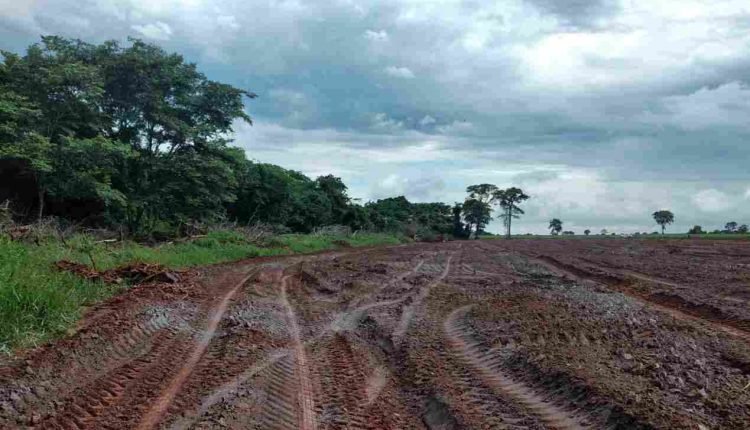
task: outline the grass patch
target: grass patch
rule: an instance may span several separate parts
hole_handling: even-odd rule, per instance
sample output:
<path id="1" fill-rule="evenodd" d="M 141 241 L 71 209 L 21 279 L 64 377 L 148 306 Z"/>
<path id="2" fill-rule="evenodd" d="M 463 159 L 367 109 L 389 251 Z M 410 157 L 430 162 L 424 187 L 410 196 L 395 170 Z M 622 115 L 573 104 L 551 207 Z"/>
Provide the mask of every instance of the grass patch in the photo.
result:
<path id="1" fill-rule="evenodd" d="M 64 333 L 78 321 L 84 308 L 113 295 L 125 287 L 84 280 L 67 273 L 61 273 L 53 268 L 54 262 L 64 259 L 95 266 L 99 271 L 131 263 L 157 263 L 172 268 L 182 268 L 238 260 L 252 257 L 307 253 L 345 247 L 369 246 L 402 243 L 401 238 L 383 234 L 359 234 L 352 236 L 308 235 L 285 235 L 274 237 L 263 246 L 249 242 L 239 233 L 227 230 L 215 231 L 193 241 L 149 247 L 132 242 L 112 244 L 95 243 L 90 237 L 82 235 L 69 239 L 66 244 L 50 239 L 37 245 L 14 242 L 0 237 L 0 353 L 10 353 L 17 348 L 33 347 Z"/>

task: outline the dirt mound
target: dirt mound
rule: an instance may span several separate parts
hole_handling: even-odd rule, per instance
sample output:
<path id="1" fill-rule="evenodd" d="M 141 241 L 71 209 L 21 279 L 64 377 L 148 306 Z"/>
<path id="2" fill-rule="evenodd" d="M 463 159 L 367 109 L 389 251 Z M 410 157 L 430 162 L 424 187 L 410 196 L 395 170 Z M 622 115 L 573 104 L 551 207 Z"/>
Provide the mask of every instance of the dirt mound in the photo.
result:
<path id="1" fill-rule="evenodd" d="M 119 284 L 125 282 L 133 284 L 162 283 L 167 283 L 172 284 L 180 282 L 190 272 L 186 271 L 178 271 L 170 270 L 158 264 L 135 263 L 104 271 L 98 271 L 86 265 L 66 260 L 62 260 L 55 263 L 55 267 L 59 270 L 72 273 L 89 280 L 100 280 L 107 283 L 112 283 Z"/>

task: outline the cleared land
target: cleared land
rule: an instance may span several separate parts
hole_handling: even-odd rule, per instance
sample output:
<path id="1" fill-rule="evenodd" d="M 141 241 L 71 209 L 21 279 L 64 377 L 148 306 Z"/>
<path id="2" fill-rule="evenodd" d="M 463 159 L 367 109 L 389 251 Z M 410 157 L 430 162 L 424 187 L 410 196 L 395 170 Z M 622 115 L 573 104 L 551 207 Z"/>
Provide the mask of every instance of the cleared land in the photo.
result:
<path id="1" fill-rule="evenodd" d="M 750 428 L 750 243 L 742 241 L 587 240 L 530 240 L 457 242 L 341 250 L 316 255 L 261 258 L 206 268 L 193 278 L 170 284 L 151 283 L 134 287 L 90 310 L 74 335 L 0 364 L 0 428 L 277 429 L 419 429 L 498 428 L 525 429 Z"/>

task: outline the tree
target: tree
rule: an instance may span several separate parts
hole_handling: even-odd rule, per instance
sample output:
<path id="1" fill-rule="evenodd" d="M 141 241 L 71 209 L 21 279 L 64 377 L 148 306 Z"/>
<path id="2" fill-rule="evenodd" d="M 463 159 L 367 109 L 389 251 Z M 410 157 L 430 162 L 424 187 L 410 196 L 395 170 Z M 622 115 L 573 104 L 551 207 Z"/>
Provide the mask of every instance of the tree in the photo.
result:
<path id="1" fill-rule="evenodd" d="M 705 233 L 700 225 L 694 225 L 688 232 L 688 234 L 703 234 Z"/>
<path id="2" fill-rule="evenodd" d="M 468 198 L 477 200 L 483 203 L 490 203 L 494 197 L 494 193 L 498 190 L 497 186 L 490 184 L 479 184 L 470 186 L 465 190 L 470 194 Z"/>
<path id="3" fill-rule="evenodd" d="M 483 231 L 485 226 L 492 220 L 491 213 L 491 207 L 489 203 L 473 198 L 468 198 L 462 205 L 464 221 L 466 222 L 466 228 L 469 237 L 472 232 L 472 226 L 476 239 Z"/>
<path id="4" fill-rule="evenodd" d="M 730 221 L 725 224 L 725 231 L 728 233 L 734 233 L 736 232 L 738 227 L 738 223 L 734 221 Z"/>
<path id="5" fill-rule="evenodd" d="M 587 229 L 585 231 L 584 229 L 584 233 L 586 236 L 590 235 L 591 231 L 592 230 Z"/>
<path id="6" fill-rule="evenodd" d="M 461 218 L 463 207 L 461 203 L 455 203 L 452 209 L 452 227 L 453 225 L 452 233 L 455 238 L 465 238 L 465 228 Z"/>
<path id="7" fill-rule="evenodd" d="M 747 234 L 748 232 L 748 225 L 746 224 L 741 224 L 737 229 L 737 233 L 742 234 Z"/>
<path id="8" fill-rule="evenodd" d="M 608 234 L 608 233 L 607 229 L 602 229 L 600 232 L 601 235 L 603 236 Z"/>
<path id="9" fill-rule="evenodd" d="M 351 201 L 347 193 L 347 187 L 340 178 L 330 175 L 318 177 L 315 181 L 316 185 L 327 197 L 331 204 L 330 210 L 331 222 L 335 224 L 344 224 L 344 218 L 349 211 Z"/>
<path id="10" fill-rule="evenodd" d="M 561 220 L 556 218 L 552 218 L 554 219 L 550 220 L 548 228 L 550 229 L 552 235 L 557 235 L 561 232 L 563 228 L 563 224 Z"/>
<path id="11" fill-rule="evenodd" d="M 657 224 L 661 226 L 662 231 L 662 235 L 664 234 L 665 226 L 674 222 L 674 216 L 672 212 L 668 210 L 660 210 L 653 213 L 652 215 Z"/>
<path id="12" fill-rule="evenodd" d="M 506 229 L 506 237 L 511 238 L 511 227 L 512 219 L 519 218 L 519 215 L 524 214 L 524 211 L 517 205 L 530 198 L 520 188 L 514 187 L 503 190 L 495 190 L 493 193 L 493 200 L 503 211 L 502 215 Z"/>

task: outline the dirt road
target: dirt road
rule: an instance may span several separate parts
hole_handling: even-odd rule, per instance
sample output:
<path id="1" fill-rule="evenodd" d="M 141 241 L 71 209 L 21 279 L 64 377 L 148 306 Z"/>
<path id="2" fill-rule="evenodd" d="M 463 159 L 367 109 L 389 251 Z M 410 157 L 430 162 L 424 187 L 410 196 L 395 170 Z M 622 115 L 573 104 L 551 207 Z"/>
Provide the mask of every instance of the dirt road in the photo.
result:
<path id="1" fill-rule="evenodd" d="M 358 250 L 350 249 L 315 255 L 251 260 L 206 268 L 194 282 L 140 285 L 90 310 L 77 331 L 65 339 L 0 363 L 0 428 L 71 429 L 490 429 L 618 429 L 750 429 L 750 244 L 741 242 L 604 240 L 590 239 L 450 242 Z"/>

